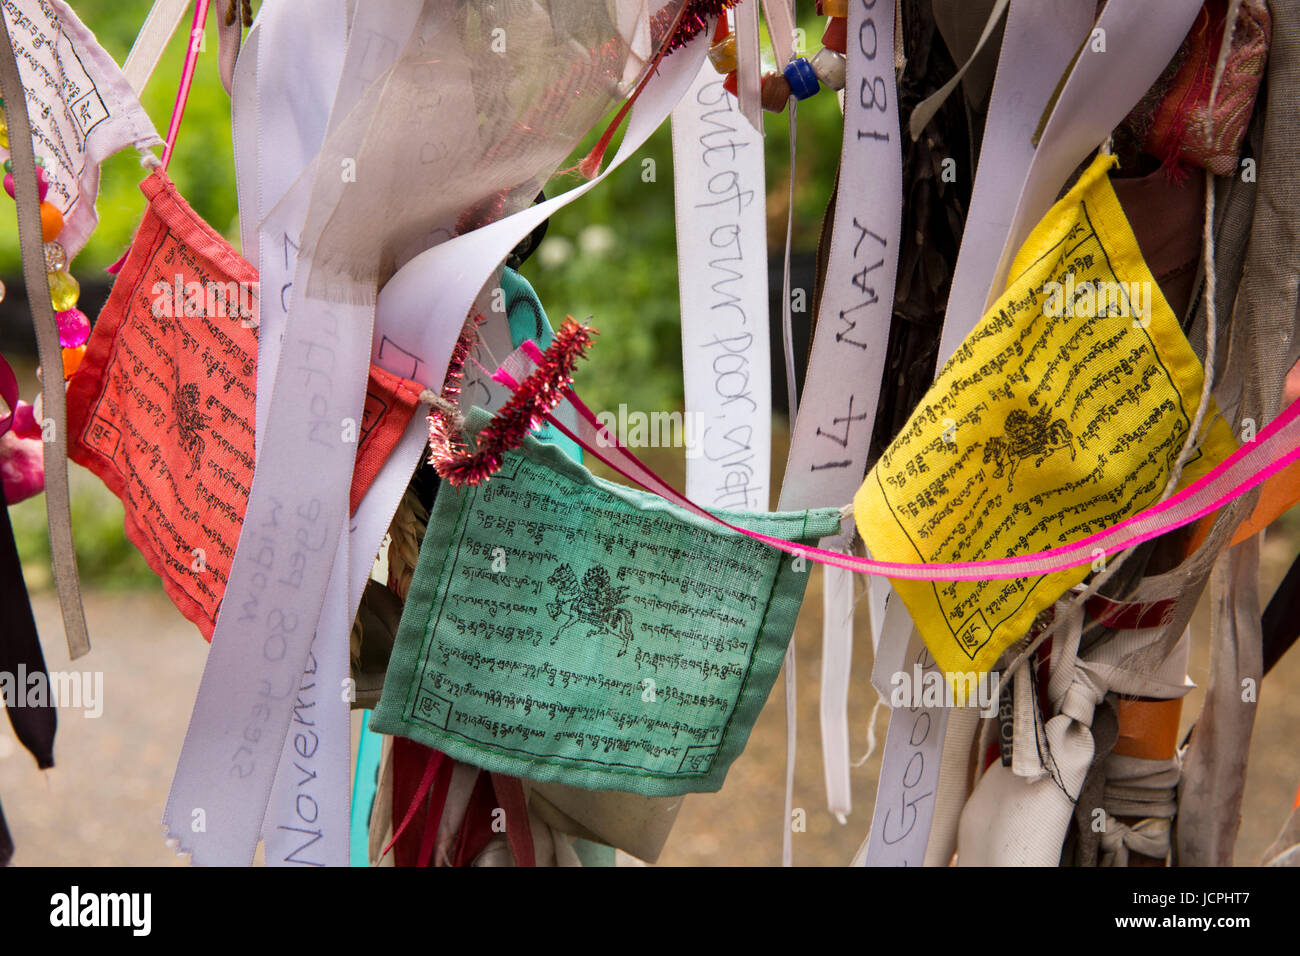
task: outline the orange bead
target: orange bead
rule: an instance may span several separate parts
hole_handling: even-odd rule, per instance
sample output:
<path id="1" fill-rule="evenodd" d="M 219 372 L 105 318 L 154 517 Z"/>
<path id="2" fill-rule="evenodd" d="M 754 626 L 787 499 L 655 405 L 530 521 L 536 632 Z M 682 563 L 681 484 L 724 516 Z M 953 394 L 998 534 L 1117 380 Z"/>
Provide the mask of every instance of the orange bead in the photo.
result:
<path id="1" fill-rule="evenodd" d="M 86 349 L 86 345 L 70 348 L 66 348 L 62 350 L 62 357 L 64 374 L 65 380 L 69 379 L 77 370 L 83 360 Z"/>
<path id="2" fill-rule="evenodd" d="M 51 242 L 60 234 L 64 224 L 63 214 L 52 204 L 48 202 L 42 202 L 40 208 L 43 242 Z"/>

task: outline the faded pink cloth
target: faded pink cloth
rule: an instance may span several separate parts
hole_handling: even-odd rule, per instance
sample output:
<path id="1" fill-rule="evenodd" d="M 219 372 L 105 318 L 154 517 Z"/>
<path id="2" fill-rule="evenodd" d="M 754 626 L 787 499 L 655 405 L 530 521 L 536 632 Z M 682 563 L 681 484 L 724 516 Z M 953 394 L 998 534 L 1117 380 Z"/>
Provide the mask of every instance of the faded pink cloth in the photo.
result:
<path id="1" fill-rule="evenodd" d="M 15 407 L 12 427 L 0 437 L 0 480 L 3 484 L 4 499 L 10 506 L 44 491 L 43 447 L 40 428 L 35 419 L 33 406 L 20 400 Z"/>

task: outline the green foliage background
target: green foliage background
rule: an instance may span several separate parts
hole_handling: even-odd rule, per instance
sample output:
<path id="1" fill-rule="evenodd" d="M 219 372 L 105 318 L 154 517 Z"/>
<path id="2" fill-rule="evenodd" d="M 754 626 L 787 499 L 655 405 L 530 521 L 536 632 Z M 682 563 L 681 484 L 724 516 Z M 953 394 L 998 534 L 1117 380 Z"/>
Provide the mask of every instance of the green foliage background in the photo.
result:
<path id="1" fill-rule="evenodd" d="M 554 324 L 567 314 L 590 319 L 600 333 L 590 359 L 578 372 L 578 387 L 593 408 L 627 406 L 645 411 L 680 409 L 682 388 L 670 129 L 666 122 L 637 154 L 598 187 L 554 216 L 543 245 L 521 270 L 534 285 Z M 239 230 L 232 154 L 229 99 L 218 77 L 216 24 L 226 0 L 213 2 L 204 44 L 169 173 L 199 215 L 238 248 Z M 799 105 L 796 175 L 794 186 L 794 248 L 797 253 L 815 250 L 822 217 L 831 190 L 840 147 L 841 117 L 834 96 L 824 91 Z M 74 518 L 84 577 L 106 583 L 134 585 L 153 576 L 123 536 L 121 506 L 89 475 L 73 467 Z M 79 278 L 98 275 L 125 251 L 145 206 L 138 185 L 145 175 L 133 150 L 127 150 L 104 163 L 98 203 L 99 227 L 71 267 Z M 69 0 L 72 7 L 119 64 L 125 59 L 152 0 Z M 769 249 L 778 259 L 784 244 L 789 184 L 788 115 L 766 114 Z M 160 136 L 165 136 L 188 40 L 188 16 L 166 51 L 141 99 Z M 48 579 L 43 499 L 36 498 L 12 509 L 20 547 L 37 588 Z M 0 277 L 9 286 L 22 286 L 16 224 L 10 212 L 0 216 Z M 810 1 L 799 4 L 809 54 L 819 48 L 822 23 Z M 573 175 L 557 177 L 546 187 L 548 197 L 571 188 L 579 181 Z M 603 130 L 603 123 L 590 133 L 566 167 L 584 156 Z M 35 384 L 25 377 L 23 393 L 28 398 Z"/>
<path id="2" fill-rule="evenodd" d="M 213 3 L 202 53 L 169 173 L 196 211 L 219 232 L 237 238 L 237 208 L 234 185 L 228 99 L 220 83 L 216 65 L 216 19 L 220 2 Z M 102 166 L 100 196 L 96 204 L 101 223 L 72 266 L 74 275 L 83 276 L 102 271 L 124 253 L 145 206 L 137 184 L 145 177 L 137 153 L 128 149 L 111 158 Z M 70 5 L 118 63 L 123 62 L 151 5 L 151 0 L 71 0 Z M 165 135 L 182 67 L 188 31 L 188 16 L 168 47 L 141 99 L 160 136 Z M 9 214 L 0 217 L 0 273 L 6 281 L 21 284 L 21 268 L 15 219 Z"/>

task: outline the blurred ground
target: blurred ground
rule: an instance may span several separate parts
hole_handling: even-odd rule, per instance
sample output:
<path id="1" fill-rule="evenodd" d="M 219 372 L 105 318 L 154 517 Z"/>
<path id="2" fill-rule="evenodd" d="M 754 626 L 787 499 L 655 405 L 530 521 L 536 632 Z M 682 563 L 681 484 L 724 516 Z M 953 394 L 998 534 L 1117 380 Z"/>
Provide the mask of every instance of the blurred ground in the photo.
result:
<path id="1" fill-rule="evenodd" d="M 47 592 L 33 601 L 49 670 L 103 671 L 103 714 L 93 719 L 73 710 L 60 709 L 54 768 L 42 774 L 14 736 L 7 720 L 0 729 L 0 797 L 16 846 L 14 865 L 163 865 L 180 862 L 162 842 L 160 820 L 208 648 L 193 625 L 177 612 L 159 587 L 136 593 L 89 593 L 85 603 L 93 651 L 70 664 L 55 597 Z"/>
<path id="2" fill-rule="evenodd" d="M 8 721 L 0 721 L 0 798 L 17 846 L 15 865 L 165 865 L 179 863 L 161 841 L 159 822 L 208 648 L 192 625 L 177 613 L 154 580 L 128 591 L 91 590 L 85 602 L 93 645 L 91 654 L 70 665 L 54 596 L 44 591 L 33 601 L 50 669 L 103 671 L 104 715 L 94 720 L 73 711 L 61 711 L 54 770 L 42 775 L 12 735 Z M 780 859 L 785 755 L 784 703 L 780 681 L 721 792 L 688 796 L 660 863 L 664 865 L 777 865 Z M 845 865 L 868 832 L 879 756 L 853 771 L 854 809 L 844 826 L 826 812 L 817 712 L 820 665 L 821 573 L 814 570 L 797 628 L 799 736 L 795 806 L 807 810 L 807 831 L 793 835 L 796 865 Z M 1236 862 L 1253 865 L 1284 823 L 1300 780 L 1300 750 L 1295 741 L 1300 715 L 1300 652 L 1292 651 L 1262 685 Z M 866 751 L 867 723 L 876 696 L 869 686 L 870 645 L 864 612 L 857 625 L 850 717 L 855 757 Z M 1266 534 L 1262 595 L 1270 595 L 1294 555 L 1300 524 L 1292 520 Z M 1203 606 L 1193 623 L 1193 678 L 1203 686 L 1208 662 L 1208 633 Z M 98 521 L 121 523 L 120 505 L 105 493 L 94 497 Z M 1182 715 L 1185 729 L 1199 709 L 1203 692 L 1196 690 L 1188 698 Z M 665 478 L 680 479 L 680 463 L 663 462 Z M 883 742 L 888 712 L 881 712 L 876 732 Z M 784 461 L 782 437 L 776 436 L 775 460 Z M 74 466 L 76 484 L 89 476 Z"/>

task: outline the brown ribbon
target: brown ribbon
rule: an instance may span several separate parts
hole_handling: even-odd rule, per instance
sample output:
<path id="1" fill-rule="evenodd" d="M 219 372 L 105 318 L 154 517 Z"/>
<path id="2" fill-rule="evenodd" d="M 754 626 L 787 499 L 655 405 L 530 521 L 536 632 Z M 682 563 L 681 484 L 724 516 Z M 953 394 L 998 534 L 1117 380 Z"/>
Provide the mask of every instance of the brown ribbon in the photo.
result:
<path id="1" fill-rule="evenodd" d="M 62 358 L 54 312 L 47 288 L 35 160 L 25 96 L 7 23 L 0 16 L 0 94 L 3 98 L 9 136 L 23 274 L 37 339 L 39 360 L 46 376 L 43 401 L 43 416 L 53 423 L 53 441 L 45 441 L 44 456 L 46 510 L 51 546 L 53 576 L 57 589 L 70 658 L 74 660 L 91 650 L 82 605 L 71 526 L 67 464 L 66 404 L 62 378 Z"/>

